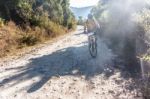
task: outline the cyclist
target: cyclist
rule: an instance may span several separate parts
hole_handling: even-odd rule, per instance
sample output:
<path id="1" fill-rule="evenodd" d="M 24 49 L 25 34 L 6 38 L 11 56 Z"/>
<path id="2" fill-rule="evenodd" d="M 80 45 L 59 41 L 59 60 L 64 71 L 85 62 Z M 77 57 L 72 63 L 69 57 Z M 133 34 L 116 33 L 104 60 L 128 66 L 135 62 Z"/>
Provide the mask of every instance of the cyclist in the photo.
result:
<path id="1" fill-rule="evenodd" d="M 87 30 L 89 45 L 89 49 L 90 53 L 93 58 L 96 58 L 97 54 L 97 42 L 95 41 L 97 41 L 96 37 L 97 31 L 99 27 L 99 25 L 97 21 L 95 19 L 91 13 L 90 15 L 89 13 L 88 18 L 86 22 Z"/>
<path id="2" fill-rule="evenodd" d="M 94 34 L 97 30 L 97 29 L 101 28 L 100 27 L 98 23 L 95 18 L 94 18 L 92 14 L 89 14 L 88 17 L 87 21 L 86 21 L 87 33 L 93 32 Z"/>

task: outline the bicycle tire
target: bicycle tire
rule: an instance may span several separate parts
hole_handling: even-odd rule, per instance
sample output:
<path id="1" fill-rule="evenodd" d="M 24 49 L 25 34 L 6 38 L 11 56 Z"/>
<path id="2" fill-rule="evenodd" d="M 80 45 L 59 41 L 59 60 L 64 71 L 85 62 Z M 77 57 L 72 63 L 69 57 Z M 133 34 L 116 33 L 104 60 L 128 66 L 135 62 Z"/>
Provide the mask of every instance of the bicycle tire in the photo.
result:
<path id="1" fill-rule="evenodd" d="M 94 38 L 96 40 L 93 40 L 92 36 L 91 38 L 90 36 L 89 38 L 89 51 L 92 58 L 96 58 L 97 56 L 97 45 L 96 38 Z M 92 40 L 90 39 L 92 38 Z"/>

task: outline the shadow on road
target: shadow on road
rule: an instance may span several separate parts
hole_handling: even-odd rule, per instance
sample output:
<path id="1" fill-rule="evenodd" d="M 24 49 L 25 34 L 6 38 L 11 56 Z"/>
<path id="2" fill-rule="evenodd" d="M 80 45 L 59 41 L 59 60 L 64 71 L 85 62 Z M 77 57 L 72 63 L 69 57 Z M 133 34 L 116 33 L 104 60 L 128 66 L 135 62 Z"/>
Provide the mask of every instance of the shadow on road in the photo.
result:
<path id="1" fill-rule="evenodd" d="M 92 77 L 95 75 L 99 73 L 101 73 L 102 70 L 93 70 L 93 66 L 87 66 L 89 60 L 92 60 L 90 56 L 86 54 L 89 53 L 85 50 L 87 50 L 87 45 L 83 45 L 85 46 L 77 47 L 72 47 L 60 50 L 53 53 L 49 55 L 41 56 L 43 57 L 35 58 L 30 60 L 30 63 L 23 67 L 12 68 L 12 70 L 16 70 L 15 69 L 20 73 L 18 73 L 15 75 L 9 77 L 1 82 L 0 85 L 4 85 L 8 83 L 11 83 L 11 84 L 8 86 L 11 87 L 24 81 L 29 80 L 35 77 L 40 77 L 41 80 L 38 82 L 36 82 L 30 86 L 28 92 L 30 93 L 35 91 L 39 89 L 49 80 L 53 77 L 56 76 L 63 76 L 67 75 L 78 76 L 85 75 L 87 79 L 88 78 Z M 78 55 L 76 55 L 77 53 L 73 50 L 80 51 L 82 51 L 78 53 Z M 11 68 L 6 70 L 10 71 L 11 69 Z M 74 71 L 78 71 L 76 73 L 72 72 Z M 12 83 L 10 82 L 14 82 Z"/>

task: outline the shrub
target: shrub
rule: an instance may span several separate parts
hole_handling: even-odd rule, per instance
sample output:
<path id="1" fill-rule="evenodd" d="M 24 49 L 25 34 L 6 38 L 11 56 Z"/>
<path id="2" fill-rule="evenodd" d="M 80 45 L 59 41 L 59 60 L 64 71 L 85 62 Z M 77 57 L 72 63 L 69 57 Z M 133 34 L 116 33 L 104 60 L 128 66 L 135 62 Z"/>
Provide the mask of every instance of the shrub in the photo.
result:
<path id="1" fill-rule="evenodd" d="M 9 28 L 8 30 L 8 26 L 6 29 L 6 26 L 3 26 L 0 30 L 0 57 L 6 54 L 6 52 L 9 52 L 14 46 L 15 48 L 16 42 L 13 36 L 13 33 L 10 32 L 12 32 Z"/>
<path id="2" fill-rule="evenodd" d="M 37 42 L 38 41 L 39 41 L 37 37 L 35 35 L 31 34 L 27 34 L 23 35 L 20 39 L 19 37 L 19 45 L 24 45 L 31 46 L 36 44 Z"/>
<path id="3" fill-rule="evenodd" d="M 144 11 L 143 9 L 141 13 L 137 13 L 136 15 L 138 16 L 136 16 L 138 24 L 139 24 L 144 27 L 145 31 L 149 31 L 150 27 L 150 10 L 148 9 L 144 9 Z"/>
<path id="4" fill-rule="evenodd" d="M 47 16 L 42 16 L 38 18 L 40 19 L 39 20 L 37 24 L 42 28 L 44 28 L 47 32 L 50 37 L 54 37 L 61 34 L 63 34 L 67 31 L 65 31 L 66 29 L 62 26 L 49 20 Z"/>
<path id="5" fill-rule="evenodd" d="M 3 27 L 4 25 L 4 19 L 0 18 L 0 27 Z"/>

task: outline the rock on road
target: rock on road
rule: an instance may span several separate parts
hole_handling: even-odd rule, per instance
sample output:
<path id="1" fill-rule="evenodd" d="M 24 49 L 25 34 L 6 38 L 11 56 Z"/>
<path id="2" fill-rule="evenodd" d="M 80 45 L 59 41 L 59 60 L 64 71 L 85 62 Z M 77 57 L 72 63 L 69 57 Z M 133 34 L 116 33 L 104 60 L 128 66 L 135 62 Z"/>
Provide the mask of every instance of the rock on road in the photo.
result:
<path id="1" fill-rule="evenodd" d="M 2 65 L 0 71 L 0 99 L 140 99 L 135 96 L 136 90 L 130 90 L 126 87 L 131 87 L 132 83 L 132 79 L 126 79 L 122 77 L 119 71 L 115 72 L 114 73 L 112 69 L 108 69 L 108 67 L 111 67 L 111 63 L 114 56 L 110 49 L 108 49 L 103 40 L 98 40 L 98 56 L 96 59 L 92 59 L 90 55 L 88 50 L 88 46 L 87 35 L 83 33 L 83 27 L 78 26 L 77 31 L 66 35 L 60 39 L 54 42 L 43 44 L 41 48 L 38 48 L 30 53 L 24 55 L 17 59 L 11 59 L 11 61 L 0 61 L 0 65 Z"/>

